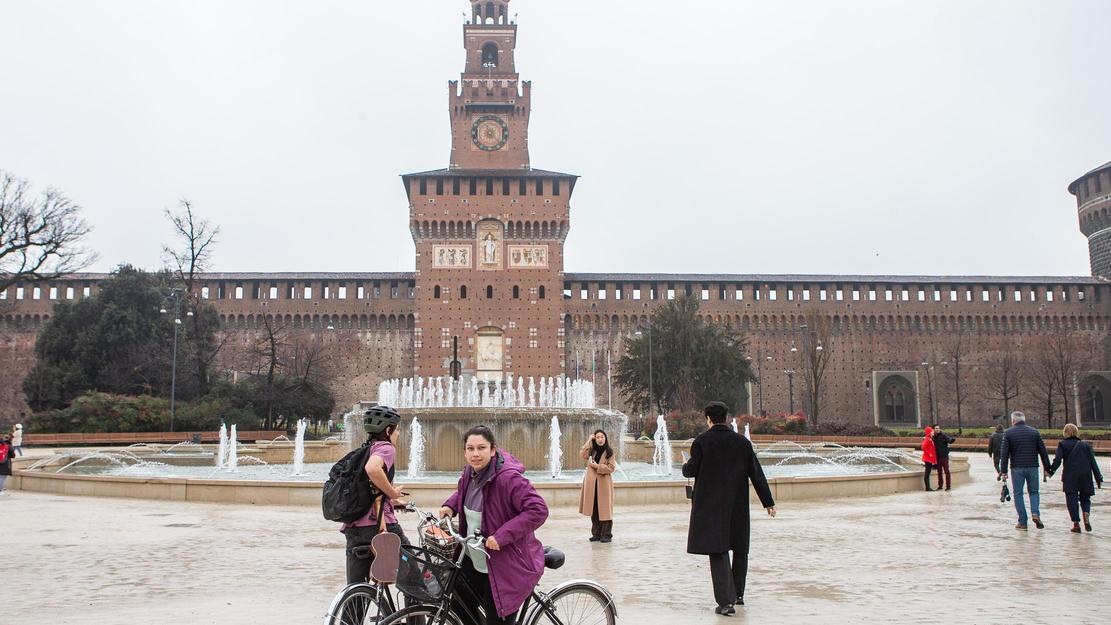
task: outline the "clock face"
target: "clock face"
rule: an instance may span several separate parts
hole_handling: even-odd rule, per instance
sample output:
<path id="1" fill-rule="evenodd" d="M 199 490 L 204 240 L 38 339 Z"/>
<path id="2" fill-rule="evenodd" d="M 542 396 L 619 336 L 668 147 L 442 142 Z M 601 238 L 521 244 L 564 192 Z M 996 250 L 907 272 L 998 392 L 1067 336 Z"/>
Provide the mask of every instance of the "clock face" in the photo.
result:
<path id="1" fill-rule="evenodd" d="M 497 116 L 487 115 L 475 120 L 472 126 L 472 140 L 476 147 L 485 151 L 494 151 L 499 150 L 506 145 L 509 137 L 509 129 L 504 120 Z"/>

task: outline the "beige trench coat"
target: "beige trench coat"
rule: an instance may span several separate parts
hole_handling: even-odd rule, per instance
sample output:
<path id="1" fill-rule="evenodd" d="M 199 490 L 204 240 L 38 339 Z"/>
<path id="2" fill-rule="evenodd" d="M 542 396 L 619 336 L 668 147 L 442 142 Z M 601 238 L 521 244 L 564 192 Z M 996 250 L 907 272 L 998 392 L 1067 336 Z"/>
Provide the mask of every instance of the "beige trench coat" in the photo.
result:
<path id="1" fill-rule="evenodd" d="M 613 521 L 614 488 L 612 475 L 616 468 L 616 462 L 614 457 L 605 458 L 598 464 L 593 464 L 589 462 L 591 447 L 589 440 L 580 451 L 581 458 L 587 461 L 586 472 L 581 490 L 580 513 L 586 516 L 592 516 L 595 493 L 597 490 L 599 521 Z"/>

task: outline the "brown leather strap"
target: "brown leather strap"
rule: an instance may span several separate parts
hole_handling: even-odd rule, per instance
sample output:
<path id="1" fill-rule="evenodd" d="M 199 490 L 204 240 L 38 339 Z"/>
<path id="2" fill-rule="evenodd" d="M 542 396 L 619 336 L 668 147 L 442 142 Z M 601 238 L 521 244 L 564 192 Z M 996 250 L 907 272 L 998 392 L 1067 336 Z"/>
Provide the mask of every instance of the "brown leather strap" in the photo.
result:
<path id="1" fill-rule="evenodd" d="M 378 521 L 378 533 L 384 533 L 387 531 L 384 510 L 384 506 L 383 502 L 385 495 L 381 494 L 376 500 L 376 514 Z"/>

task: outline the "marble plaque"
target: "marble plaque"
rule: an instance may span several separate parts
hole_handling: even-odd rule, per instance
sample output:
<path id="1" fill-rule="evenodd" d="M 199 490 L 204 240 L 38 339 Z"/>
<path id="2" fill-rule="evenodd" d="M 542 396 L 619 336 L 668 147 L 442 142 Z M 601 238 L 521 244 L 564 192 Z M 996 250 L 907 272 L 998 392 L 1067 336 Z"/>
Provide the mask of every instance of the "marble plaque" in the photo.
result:
<path id="1" fill-rule="evenodd" d="M 433 245 L 433 266 L 437 268 L 470 268 L 472 265 L 472 247 L 469 245 Z"/>
<path id="2" fill-rule="evenodd" d="M 509 265 L 512 268 L 548 268 L 548 247 L 545 245 L 508 245 Z"/>

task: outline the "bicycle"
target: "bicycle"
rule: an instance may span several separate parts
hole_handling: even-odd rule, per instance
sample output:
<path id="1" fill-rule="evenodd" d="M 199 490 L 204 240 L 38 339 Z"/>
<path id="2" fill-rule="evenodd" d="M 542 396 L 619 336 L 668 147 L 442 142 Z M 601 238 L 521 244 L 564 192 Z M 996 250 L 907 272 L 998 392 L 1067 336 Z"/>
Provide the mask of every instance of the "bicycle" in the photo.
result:
<path id="1" fill-rule="evenodd" d="M 390 590 L 390 584 L 382 583 L 373 581 L 351 584 L 340 590 L 333 598 L 324 617 L 323 625 L 377 625 L 386 617 L 396 612 L 400 597 Z M 414 512 L 423 517 L 427 515 L 411 502 L 408 505 L 396 507 L 395 512 Z M 370 546 L 357 547 L 355 552 L 364 551 L 364 556 L 370 553 Z"/>
<path id="2" fill-rule="evenodd" d="M 456 541 L 449 548 L 459 551 L 454 560 L 443 555 L 446 545 L 422 546 L 402 546 L 397 586 L 404 594 L 423 602 L 392 613 L 377 625 L 485 625 L 485 619 L 479 601 L 466 583 L 458 585 L 458 574 L 469 546 L 486 554 L 482 546 L 486 538 L 476 530 L 470 539 L 459 535 L 448 518 L 437 521 L 430 514 L 425 516 L 418 531 L 423 545 L 426 537 L 424 527 L 433 523 Z M 572 580 L 558 585 L 546 592 L 535 589 L 517 612 L 516 625 L 616 625 L 617 609 L 611 594 L 604 586 L 589 580 Z M 545 568 L 556 570 L 564 564 L 564 554 L 558 550 L 545 547 Z"/>

